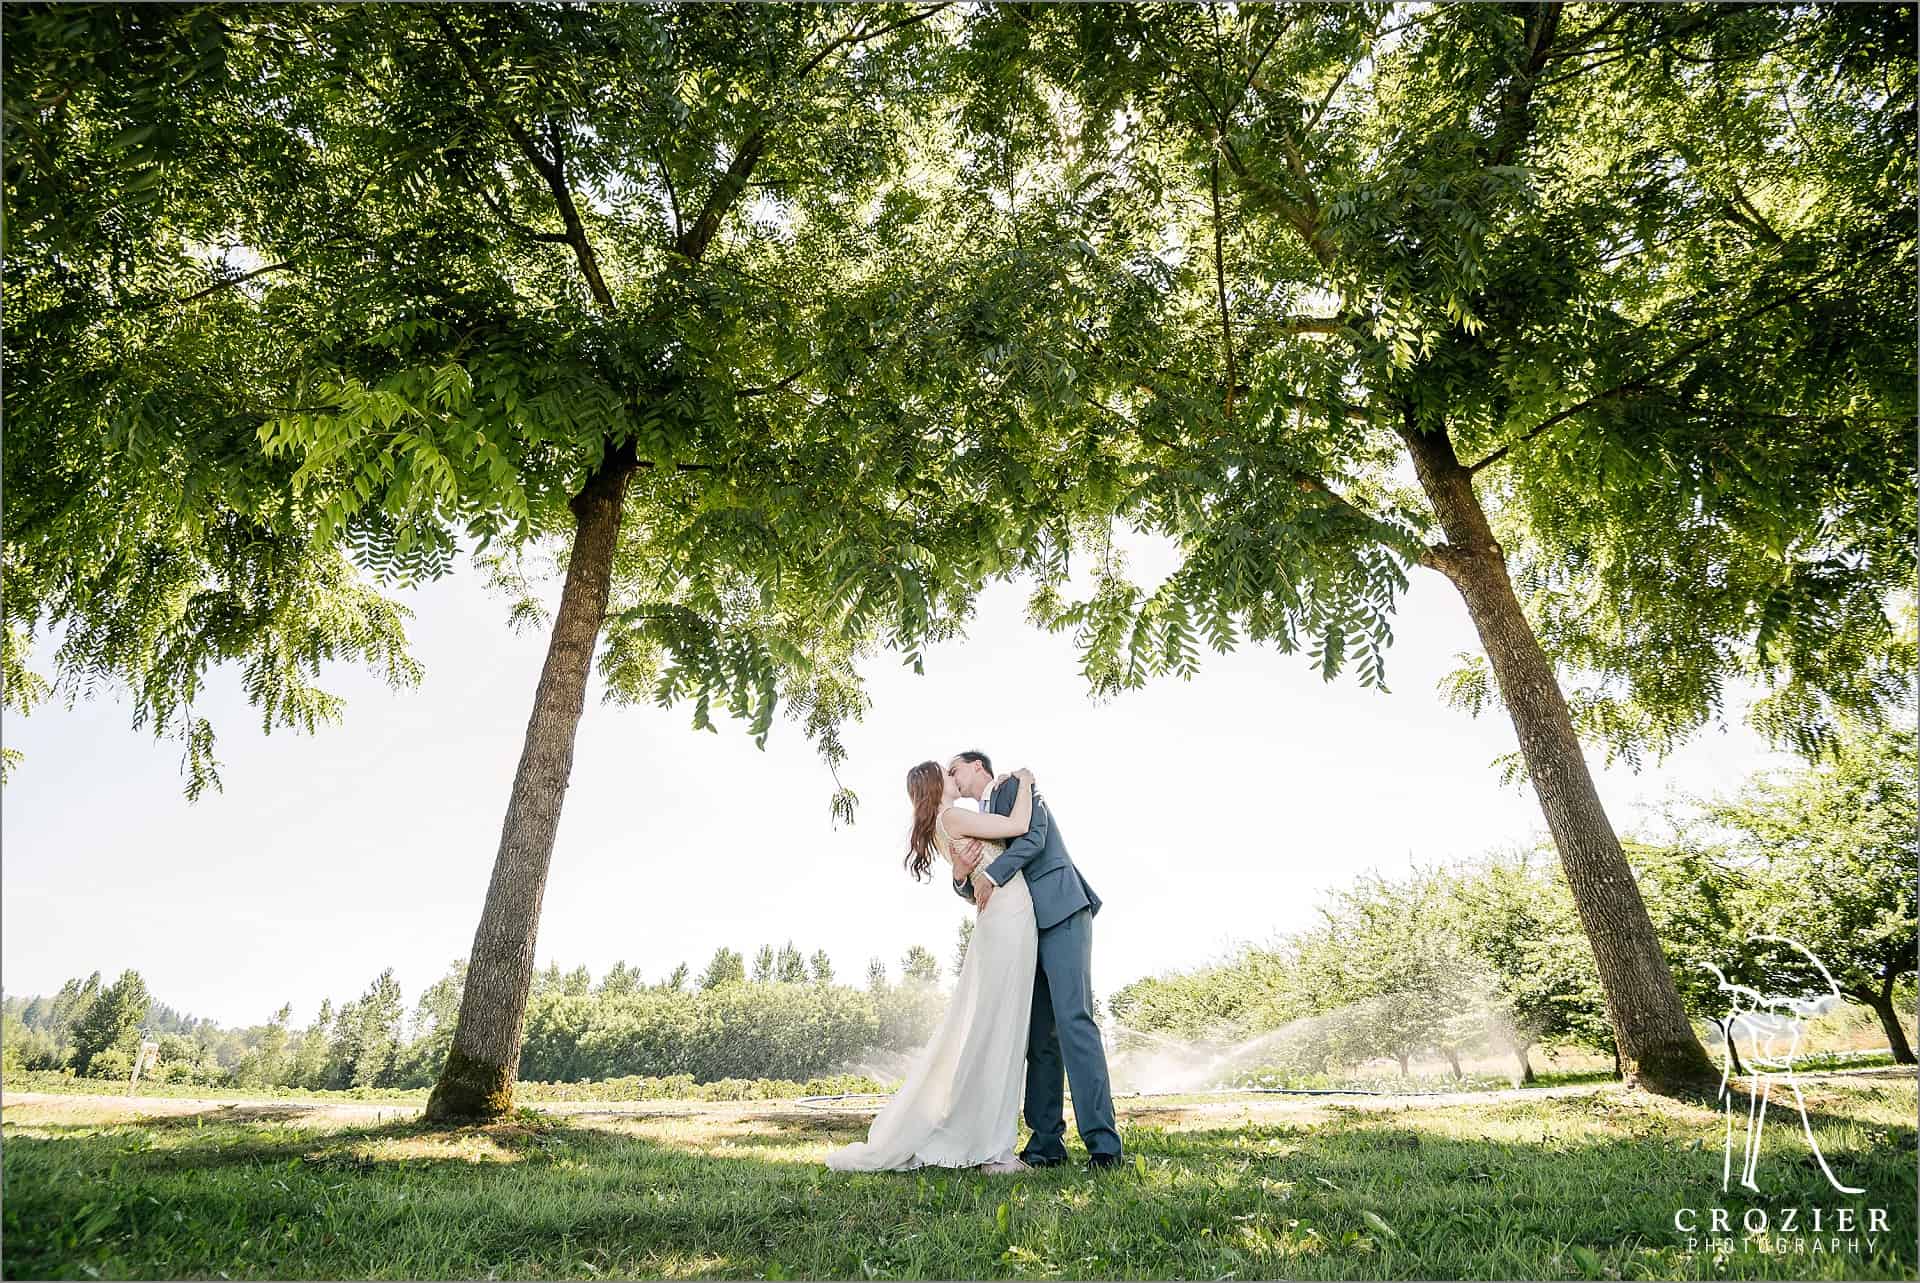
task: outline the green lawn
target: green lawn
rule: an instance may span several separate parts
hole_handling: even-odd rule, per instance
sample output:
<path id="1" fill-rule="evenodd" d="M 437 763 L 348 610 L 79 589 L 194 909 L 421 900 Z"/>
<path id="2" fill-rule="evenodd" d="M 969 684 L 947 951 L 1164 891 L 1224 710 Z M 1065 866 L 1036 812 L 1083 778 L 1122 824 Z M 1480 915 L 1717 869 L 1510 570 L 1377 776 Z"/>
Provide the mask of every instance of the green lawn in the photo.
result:
<path id="1" fill-rule="evenodd" d="M 1455 1104 L 1293 1100 L 1122 1102 L 1122 1127 L 1135 1167 L 1095 1178 L 1076 1168 L 1001 1179 L 954 1173 L 840 1176 L 819 1166 L 828 1146 L 864 1134 L 865 1118 L 780 1104 L 654 1103 L 523 1114 L 511 1124 L 449 1131 L 366 1117 L 371 1104 L 244 1107 L 88 1098 L 9 1100 L 4 1111 L 4 1272 L 7 1277 L 1011 1277 L 1369 1278 L 1374 1277 L 1914 1277 L 1916 1094 L 1911 1077 L 1821 1079 L 1809 1095 L 1817 1133 L 1836 1170 L 1866 1194 L 1835 1195 L 1810 1159 L 1793 1113 L 1769 1119 L 1761 1197 L 1720 1196 L 1721 1116 L 1712 1106 L 1657 1100 L 1610 1084 Z M 1810 1255 L 1688 1253 L 1673 1214 L 1720 1203 L 1738 1220 L 1747 1207 L 1884 1206 L 1891 1222 L 1875 1247 Z"/>

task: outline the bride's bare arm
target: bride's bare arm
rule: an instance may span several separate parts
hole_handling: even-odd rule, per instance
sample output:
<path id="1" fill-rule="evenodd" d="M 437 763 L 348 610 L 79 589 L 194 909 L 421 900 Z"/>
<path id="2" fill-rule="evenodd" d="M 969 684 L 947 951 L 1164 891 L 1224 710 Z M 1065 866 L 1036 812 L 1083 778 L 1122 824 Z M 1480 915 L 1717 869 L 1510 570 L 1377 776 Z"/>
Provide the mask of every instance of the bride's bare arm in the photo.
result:
<path id="1" fill-rule="evenodd" d="M 1032 778 L 1030 773 L 1023 770 L 1014 773 L 1018 783 L 1015 801 L 1010 814 L 1005 816 L 956 808 L 948 809 L 943 818 L 948 832 L 953 836 L 1000 840 L 1017 837 L 1029 831 L 1032 814 Z"/>

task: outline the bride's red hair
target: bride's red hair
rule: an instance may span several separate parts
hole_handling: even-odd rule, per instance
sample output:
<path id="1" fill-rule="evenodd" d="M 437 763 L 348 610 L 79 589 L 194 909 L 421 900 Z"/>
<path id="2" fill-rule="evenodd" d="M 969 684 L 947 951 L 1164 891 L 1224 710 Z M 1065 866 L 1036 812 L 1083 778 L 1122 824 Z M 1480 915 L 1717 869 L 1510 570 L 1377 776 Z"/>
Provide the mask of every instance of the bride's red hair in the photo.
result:
<path id="1" fill-rule="evenodd" d="M 931 868 L 935 821 L 944 800 L 944 772 L 937 762 L 929 760 L 912 767 L 907 776 L 907 790 L 913 809 L 909 838 L 909 848 L 903 865 L 917 880 L 927 880 Z"/>

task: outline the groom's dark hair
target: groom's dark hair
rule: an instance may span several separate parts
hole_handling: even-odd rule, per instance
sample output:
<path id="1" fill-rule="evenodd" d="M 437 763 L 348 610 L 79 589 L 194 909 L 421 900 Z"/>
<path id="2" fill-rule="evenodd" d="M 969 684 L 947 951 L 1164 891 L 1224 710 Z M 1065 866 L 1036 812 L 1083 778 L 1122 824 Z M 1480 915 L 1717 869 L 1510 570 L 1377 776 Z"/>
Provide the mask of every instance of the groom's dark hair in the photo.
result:
<path id="1" fill-rule="evenodd" d="M 989 758 L 985 753 L 974 750 L 967 750 L 956 754 L 954 759 L 979 763 L 989 775 L 993 775 L 993 769 Z"/>

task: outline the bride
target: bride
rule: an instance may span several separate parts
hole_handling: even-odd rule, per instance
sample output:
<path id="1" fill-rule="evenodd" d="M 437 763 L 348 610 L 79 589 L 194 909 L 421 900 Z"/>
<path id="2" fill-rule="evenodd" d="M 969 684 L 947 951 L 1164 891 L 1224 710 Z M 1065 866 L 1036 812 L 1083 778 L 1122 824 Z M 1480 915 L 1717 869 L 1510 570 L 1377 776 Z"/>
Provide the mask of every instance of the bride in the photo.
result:
<path id="1" fill-rule="evenodd" d="M 939 1028 L 914 1062 L 903 1085 L 873 1120 L 868 1140 L 833 1150 L 826 1159 L 830 1169 L 845 1171 L 905 1170 L 923 1166 L 976 1167 L 991 1173 L 1019 1172 L 1028 1167 L 1014 1153 L 1038 946 L 1034 909 L 1023 875 L 1017 873 L 989 896 L 972 935 L 954 995 Z M 981 869 L 994 859 L 1007 841 L 1029 831 L 1033 804 L 1033 776 L 1025 770 L 1014 772 L 1020 784 L 1009 816 L 957 808 L 958 784 L 936 763 L 928 760 L 910 769 L 906 784 L 914 812 L 905 867 L 919 880 L 927 877 L 935 852 L 951 866 L 956 842 L 972 839 L 982 843 Z"/>

